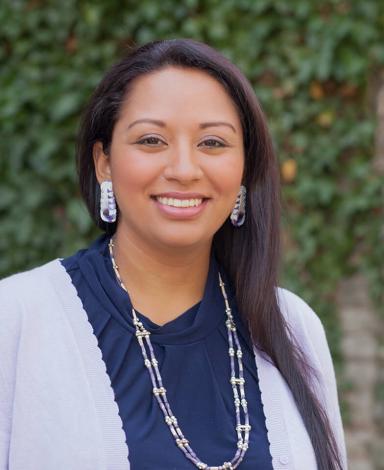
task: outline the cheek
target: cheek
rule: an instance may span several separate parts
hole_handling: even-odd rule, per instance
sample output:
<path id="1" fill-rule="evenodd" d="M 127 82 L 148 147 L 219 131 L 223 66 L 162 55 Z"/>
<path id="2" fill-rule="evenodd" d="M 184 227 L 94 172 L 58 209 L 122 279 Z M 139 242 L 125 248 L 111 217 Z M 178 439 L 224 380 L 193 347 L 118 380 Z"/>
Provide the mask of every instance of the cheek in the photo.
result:
<path id="1" fill-rule="evenodd" d="M 242 180 L 244 165 L 243 160 L 237 158 L 224 162 L 220 162 L 216 167 L 214 171 L 214 179 L 216 187 L 222 196 L 228 196 L 228 199 L 232 199 L 235 198 L 239 190 Z"/>
<path id="2" fill-rule="evenodd" d="M 157 178 L 160 168 L 153 160 L 142 155 L 138 155 L 133 152 L 128 155 L 115 155 L 111 162 L 111 174 L 117 194 L 121 194 L 127 196 L 129 193 L 133 198 L 136 193 L 145 191 L 147 186 L 148 186 Z"/>

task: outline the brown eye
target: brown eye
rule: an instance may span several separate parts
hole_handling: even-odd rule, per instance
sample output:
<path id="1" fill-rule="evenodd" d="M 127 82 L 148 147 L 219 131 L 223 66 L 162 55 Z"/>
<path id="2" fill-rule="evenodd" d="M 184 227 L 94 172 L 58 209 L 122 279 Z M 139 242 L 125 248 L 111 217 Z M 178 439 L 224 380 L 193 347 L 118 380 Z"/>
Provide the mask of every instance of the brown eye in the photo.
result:
<path id="1" fill-rule="evenodd" d="M 160 139 L 157 137 L 153 136 L 149 136 L 139 140 L 139 141 L 136 142 L 139 144 L 153 146 L 157 146 L 165 143 Z"/>
<path id="2" fill-rule="evenodd" d="M 219 148 L 227 146 L 222 142 L 218 140 L 214 139 L 208 139 L 204 141 L 199 145 L 203 145 L 204 147 L 213 148 Z"/>

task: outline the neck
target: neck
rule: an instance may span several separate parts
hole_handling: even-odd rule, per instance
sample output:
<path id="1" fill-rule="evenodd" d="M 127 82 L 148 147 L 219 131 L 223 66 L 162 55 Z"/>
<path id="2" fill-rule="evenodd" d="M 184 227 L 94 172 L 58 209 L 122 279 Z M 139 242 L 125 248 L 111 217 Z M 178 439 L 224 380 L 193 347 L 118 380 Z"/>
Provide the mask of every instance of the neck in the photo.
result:
<path id="1" fill-rule="evenodd" d="M 128 292 L 134 308 L 157 324 L 162 325 L 174 319 L 202 299 L 208 273 L 211 245 L 202 246 L 185 249 L 161 249 L 148 246 L 141 241 L 136 240 L 128 233 L 117 230 L 114 239 L 114 257 L 119 270 L 120 277 Z"/>

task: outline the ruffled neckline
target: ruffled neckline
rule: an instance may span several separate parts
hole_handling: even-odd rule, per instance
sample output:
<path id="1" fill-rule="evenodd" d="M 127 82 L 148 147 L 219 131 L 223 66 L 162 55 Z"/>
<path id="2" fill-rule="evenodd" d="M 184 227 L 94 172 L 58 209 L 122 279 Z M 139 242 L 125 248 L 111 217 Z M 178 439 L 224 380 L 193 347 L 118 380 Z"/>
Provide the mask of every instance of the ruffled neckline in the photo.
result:
<path id="1" fill-rule="evenodd" d="M 163 325 L 158 325 L 145 316 L 136 311 L 140 319 L 151 333 L 151 341 L 162 344 L 188 344 L 202 340 L 226 320 L 225 307 L 224 301 L 219 284 L 219 267 L 214 255 L 211 255 L 209 269 L 203 297 L 201 301 L 192 306 L 173 320 Z M 80 269 L 94 294 L 98 299 L 103 308 L 131 334 L 135 333 L 132 315 L 132 304 L 128 294 L 119 284 L 114 273 L 108 247 L 109 237 L 104 235 L 95 241 L 88 249 L 83 252 L 78 261 Z M 227 295 L 231 303 L 232 294 L 224 272 L 220 273 L 226 285 Z"/>

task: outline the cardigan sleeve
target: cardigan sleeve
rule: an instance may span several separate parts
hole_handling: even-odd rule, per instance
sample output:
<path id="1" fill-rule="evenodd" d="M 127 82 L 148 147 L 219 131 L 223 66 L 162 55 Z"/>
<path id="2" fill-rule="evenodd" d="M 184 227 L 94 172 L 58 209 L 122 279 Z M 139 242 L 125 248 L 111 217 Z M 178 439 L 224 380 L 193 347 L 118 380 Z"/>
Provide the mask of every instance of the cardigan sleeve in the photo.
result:
<path id="1" fill-rule="evenodd" d="M 325 331 L 321 321 L 317 315 L 308 305 L 305 301 L 293 293 L 285 289 L 278 288 L 278 302 L 281 310 L 298 344 L 308 360 L 310 364 L 316 371 L 318 380 L 317 389 L 319 399 L 322 403 L 329 419 L 338 447 L 343 467 L 343 469 L 347 469 L 347 460 L 345 442 L 343 427 L 339 404 L 336 377 Z"/>
<path id="2" fill-rule="evenodd" d="M 21 303 L 19 299 L 20 292 L 16 289 L 17 285 L 14 281 L 16 276 L 11 277 L 0 281 L 0 383 L 0 470 L 8 469 L 9 448 L 12 424 L 12 410 L 16 376 L 16 367 L 18 346 L 21 329 Z"/>

